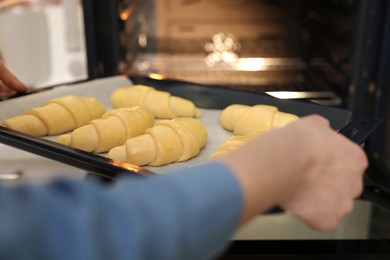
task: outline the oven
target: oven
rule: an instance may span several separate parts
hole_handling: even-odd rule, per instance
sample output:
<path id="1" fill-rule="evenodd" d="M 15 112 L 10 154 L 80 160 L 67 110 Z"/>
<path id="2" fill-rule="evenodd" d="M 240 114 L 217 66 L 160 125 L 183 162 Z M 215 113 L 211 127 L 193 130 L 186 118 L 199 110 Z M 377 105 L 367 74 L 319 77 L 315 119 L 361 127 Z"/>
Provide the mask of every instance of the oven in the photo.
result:
<path id="1" fill-rule="evenodd" d="M 370 165 L 365 178 L 365 190 L 356 210 L 341 226 L 346 232 L 339 231 L 327 235 L 314 233 L 301 227 L 289 216 L 269 215 L 236 235 L 232 246 L 226 256 L 255 254 L 271 256 L 282 254 L 290 255 L 317 254 L 389 254 L 388 243 L 390 232 L 387 219 L 390 215 L 390 104 L 390 77 L 387 71 L 390 66 L 390 3 L 385 0 L 153 0 L 120 0 L 114 1 L 71 0 L 65 1 L 37 1 L 38 9 L 24 6 L 23 11 L 33 12 L 38 27 L 43 23 L 37 17 L 37 10 L 45 12 L 61 7 L 63 11 L 62 26 L 53 26 L 56 15 L 47 15 L 45 41 L 51 48 L 38 58 L 44 65 L 31 83 L 36 90 L 28 96 L 55 89 L 58 84 L 77 84 L 77 89 L 89 89 L 91 82 L 97 82 L 104 94 L 104 81 L 121 74 L 135 83 L 150 85 L 184 97 L 192 98 L 203 107 L 221 108 L 231 103 L 275 102 L 302 115 L 315 104 L 315 112 L 334 116 L 336 125 L 347 126 L 344 133 L 351 139 L 355 138 L 363 146 L 370 159 Z M 96 173 L 103 171 L 116 174 L 119 168 L 93 156 L 68 153 L 50 143 L 14 133 L 2 133 L 1 142 Z M 31 73 L 23 72 L 23 66 L 11 62 L 11 54 L 3 50 L 7 47 L 0 21 L 0 53 L 22 79 L 30 80 Z M 52 37 L 61 30 L 65 46 L 61 50 Z M 17 104 L 18 98 L 27 98 L 18 96 L 5 101 Z M 9 7 L 0 11 L 0 19 L 8 18 L 3 14 Z M 28 52 L 31 61 L 38 59 Z M 68 75 L 68 77 L 55 77 L 57 70 L 59 75 Z M 352 229 L 358 226 L 365 227 L 358 231 Z M 58 68 L 58 62 L 67 67 Z M 15 145 L 14 139 L 23 140 Z M 33 43 L 41 47 L 43 43 Z M 274 221 L 279 221 L 277 228 Z"/>

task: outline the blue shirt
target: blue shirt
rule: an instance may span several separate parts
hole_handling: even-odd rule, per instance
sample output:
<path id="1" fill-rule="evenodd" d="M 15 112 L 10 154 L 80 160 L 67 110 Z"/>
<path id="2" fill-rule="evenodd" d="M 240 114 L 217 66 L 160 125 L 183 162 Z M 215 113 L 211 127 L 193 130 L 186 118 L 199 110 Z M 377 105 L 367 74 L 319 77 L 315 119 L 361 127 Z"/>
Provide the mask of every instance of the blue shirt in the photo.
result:
<path id="1" fill-rule="evenodd" d="M 236 179 L 228 168 L 217 162 L 211 162 L 199 166 L 161 175 L 154 175 L 146 178 L 132 177 L 124 177 L 109 185 L 86 181 L 63 179 L 57 180 L 44 185 L 19 185 L 14 187 L 0 186 L 0 259 L 62 259 L 67 260 L 84 259 L 170 259 L 210 259 L 225 249 L 237 225 L 243 202 L 241 191 Z"/>

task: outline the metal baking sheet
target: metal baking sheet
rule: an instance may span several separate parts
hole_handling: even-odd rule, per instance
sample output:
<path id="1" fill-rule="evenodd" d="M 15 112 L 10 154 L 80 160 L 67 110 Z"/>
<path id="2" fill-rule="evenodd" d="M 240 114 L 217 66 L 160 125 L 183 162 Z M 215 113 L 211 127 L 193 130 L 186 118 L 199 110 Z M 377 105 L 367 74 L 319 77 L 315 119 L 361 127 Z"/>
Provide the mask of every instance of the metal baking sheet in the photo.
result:
<path id="1" fill-rule="evenodd" d="M 48 100 L 53 98 L 71 94 L 82 96 L 89 96 L 94 97 L 100 101 L 106 106 L 107 110 L 112 109 L 109 100 L 112 92 L 117 88 L 125 85 L 144 84 L 190 99 L 201 109 L 203 115 L 199 119 L 207 128 L 209 136 L 207 143 L 198 156 L 185 162 L 175 163 L 158 167 L 134 167 L 105 158 L 105 154 L 95 155 L 58 144 L 53 141 L 55 137 L 37 138 L 0 127 L 0 142 L 78 167 L 99 175 L 110 178 L 115 177 L 116 173 L 141 172 L 163 173 L 172 170 L 201 164 L 208 161 L 209 155 L 224 141 L 232 134 L 224 129 L 219 125 L 219 115 L 222 109 L 228 105 L 238 103 L 251 105 L 258 104 L 268 104 L 277 106 L 282 111 L 292 113 L 302 116 L 316 113 L 328 118 L 333 128 L 337 130 L 347 126 L 351 119 L 352 113 L 347 110 L 323 106 L 307 102 L 277 99 L 266 95 L 262 95 L 226 89 L 215 86 L 206 86 L 185 82 L 165 80 L 155 80 L 151 78 L 137 77 L 116 76 L 107 78 L 60 86 L 21 96 L 0 102 L 0 121 L 13 116 L 23 114 L 27 109 L 43 105 Z"/>

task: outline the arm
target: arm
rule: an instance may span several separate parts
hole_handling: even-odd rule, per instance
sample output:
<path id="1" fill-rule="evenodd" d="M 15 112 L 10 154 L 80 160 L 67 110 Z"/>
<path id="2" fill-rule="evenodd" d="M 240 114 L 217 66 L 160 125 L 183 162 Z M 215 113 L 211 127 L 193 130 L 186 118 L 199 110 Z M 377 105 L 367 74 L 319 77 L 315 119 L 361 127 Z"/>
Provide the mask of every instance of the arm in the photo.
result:
<path id="1" fill-rule="evenodd" d="M 8 96 L 13 94 L 16 92 L 23 92 L 27 91 L 27 87 L 10 72 L 4 65 L 0 60 L 0 97 Z"/>
<path id="2" fill-rule="evenodd" d="M 237 224 L 242 205 L 241 192 L 234 177 L 226 167 L 217 162 L 204 165 L 174 173 L 151 177 L 140 178 L 126 177 L 111 185 L 100 186 L 94 183 L 64 180 L 57 181 L 44 186 L 24 186 L 11 189 L 0 188 L 0 259 L 9 259 L 147 259 L 209 259 L 222 251 L 226 246 Z"/>

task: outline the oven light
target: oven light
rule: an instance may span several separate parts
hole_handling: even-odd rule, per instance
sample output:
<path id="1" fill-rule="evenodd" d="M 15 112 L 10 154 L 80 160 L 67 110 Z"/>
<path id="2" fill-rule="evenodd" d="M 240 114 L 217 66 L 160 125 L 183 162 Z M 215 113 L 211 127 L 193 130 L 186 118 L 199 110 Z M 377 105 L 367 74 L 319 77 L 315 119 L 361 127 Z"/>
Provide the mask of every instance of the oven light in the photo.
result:
<path id="1" fill-rule="evenodd" d="M 330 91 L 323 91 L 319 92 L 315 91 L 268 91 L 267 94 L 274 97 L 281 99 L 325 99 L 323 100 L 329 99 L 333 99 L 331 100 L 337 99 L 337 95 L 334 93 Z"/>
<path id="2" fill-rule="evenodd" d="M 127 8 L 120 13 L 120 18 L 122 21 L 126 21 L 130 16 L 132 14 L 133 10 L 132 6 L 128 6 Z"/>
<path id="3" fill-rule="evenodd" d="M 153 78 L 151 79 L 162 80 L 164 79 L 164 76 L 160 74 L 155 73 L 151 73 L 147 75 L 149 76 L 147 77 Z"/>
<path id="4" fill-rule="evenodd" d="M 271 91 L 266 93 L 274 97 L 281 99 L 302 99 L 309 98 L 309 96 L 307 92 L 289 91 Z"/>
<path id="5" fill-rule="evenodd" d="M 264 58 L 240 58 L 239 61 L 235 66 L 237 70 L 246 71 L 259 71 L 264 70 L 266 65 L 267 65 Z"/>

